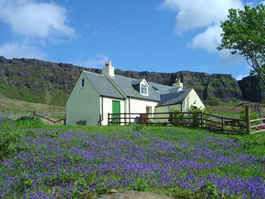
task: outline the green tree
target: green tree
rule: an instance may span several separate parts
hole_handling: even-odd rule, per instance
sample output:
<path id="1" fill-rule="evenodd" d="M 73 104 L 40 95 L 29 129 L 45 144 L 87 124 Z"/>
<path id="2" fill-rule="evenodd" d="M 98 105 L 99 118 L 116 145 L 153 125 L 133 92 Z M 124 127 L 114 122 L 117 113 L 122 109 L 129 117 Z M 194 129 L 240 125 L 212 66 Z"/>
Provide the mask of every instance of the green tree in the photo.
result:
<path id="1" fill-rule="evenodd" d="M 220 50 L 225 49 L 232 50 L 231 53 L 243 55 L 246 59 L 248 63 L 254 70 L 251 70 L 250 74 L 252 75 L 256 74 L 260 79 L 265 87 L 265 80 L 264 76 L 265 72 L 265 19 L 265 7 L 262 3 L 256 7 L 252 7 L 245 5 L 244 10 L 229 9 L 228 21 L 221 22 L 221 27 L 223 30 L 221 44 L 218 45 L 217 49 Z"/>

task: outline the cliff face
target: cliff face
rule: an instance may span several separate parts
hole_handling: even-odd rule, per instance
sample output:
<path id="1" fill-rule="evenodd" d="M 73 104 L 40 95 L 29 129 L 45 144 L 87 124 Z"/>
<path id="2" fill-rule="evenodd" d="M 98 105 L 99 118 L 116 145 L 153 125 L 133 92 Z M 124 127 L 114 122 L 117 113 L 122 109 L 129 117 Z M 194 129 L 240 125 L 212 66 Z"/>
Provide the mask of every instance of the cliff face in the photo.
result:
<path id="1" fill-rule="evenodd" d="M 186 71 L 182 71 L 175 73 L 158 73 L 143 71 L 145 72 L 126 71 L 116 70 L 114 74 L 135 78 L 145 78 L 149 81 L 167 85 L 172 85 L 175 81 L 176 78 L 181 79 L 184 85 L 184 88 L 194 88 L 195 90 L 203 101 L 204 102 L 209 102 L 213 98 L 219 98 L 223 100 L 228 100 L 233 98 L 240 99 L 242 98 L 242 94 L 238 84 L 236 80 L 230 75 L 224 74 L 212 74 L 212 75 L 205 73 L 194 72 Z"/>
<path id="2" fill-rule="evenodd" d="M 14 59 L 10 60 L 2 57 L 0 59 L 0 92 L 6 96 L 12 98 L 33 102 L 45 103 L 59 105 L 64 105 L 64 103 L 72 89 L 74 84 L 82 69 L 69 64 L 58 64 L 32 59 Z"/>
<path id="3" fill-rule="evenodd" d="M 91 69 L 75 66 L 71 64 L 55 63 L 32 59 L 5 59 L 4 57 L 0 57 L 0 93 L 8 97 L 28 101 L 46 103 L 57 105 L 64 105 L 65 102 L 82 70 L 86 70 L 92 72 L 101 73 L 101 69 Z M 162 73 L 148 72 L 122 71 L 118 69 L 115 70 L 115 74 L 134 78 L 145 78 L 149 81 L 171 86 L 174 82 L 176 78 L 180 78 L 183 83 L 185 88 L 194 88 L 203 101 L 206 102 L 213 98 L 219 98 L 223 100 L 234 98 L 238 99 L 242 98 L 242 93 L 236 80 L 231 75 L 215 74 L 210 75 L 206 73 L 191 72 L 187 71 L 182 71 L 175 73 Z"/>
<path id="4" fill-rule="evenodd" d="M 242 79 L 243 80 L 238 81 L 241 91 L 242 91 L 243 99 L 254 102 L 261 102 L 265 103 L 265 89 L 261 81 L 255 76 L 248 76 Z"/>

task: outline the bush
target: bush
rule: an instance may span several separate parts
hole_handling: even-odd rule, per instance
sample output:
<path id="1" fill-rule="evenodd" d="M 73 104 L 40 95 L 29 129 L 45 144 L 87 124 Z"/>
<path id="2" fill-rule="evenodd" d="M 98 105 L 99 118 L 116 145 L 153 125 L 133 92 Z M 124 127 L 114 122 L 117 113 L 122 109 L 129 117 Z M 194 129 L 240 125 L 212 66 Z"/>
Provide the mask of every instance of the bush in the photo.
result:
<path id="1" fill-rule="evenodd" d="M 133 124 L 132 127 L 133 132 L 134 131 L 138 131 L 144 128 L 144 125 L 138 124 Z"/>
<path id="2" fill-rule="evenodd" d="M 18 126 L 30 127 L 34 128 L 38 128 L 43 126 L 44 124 L 44 122 L 39 119 L 36 119 L 32 117 L 26 116 L 24 116 L 20 118 L 15 121 L 15 122 L 17 125 Z"/>
<path id="3" fill-rule="evenodd" d="M 140 192 L 144 192 L 148 191 L 149 187 L 148 183 L 142 180 L 138 179 L 134 182 L 134 183 L 129 186 L 129 189 Z"/>
<path id="4" fill-rule="evenodd" d="M 180 123 L 184 122 L 184 114 L 182 113 L 178 110 L 172 110 L 172 112 L 169 116 L 169 120 L 168 120 L 172 125 L 177 126 L 184 126 L 180 124 L 176 124 L 176 123 Z"/>
<path id="5" fill-rule="evenodd" d="M 219 106 L 221 103 L 220 99 L 219 99 L 215 97 L 211 97 L 208 102 L 209 105 L 212 106 Z"/>
<path id="6" fill-rule="evenodd" d="M 251 120 L 256 119 L 260 118 L 259 117 L 258 113 L 254 112 L 250 112 L 250 118 Z M 245 120 L 246 118 L 245 108 L 244 110 L 243 108 L 240 112 L 240 118 Z"/>
<path id="7" fill-rule="evenodd" d="M 6 125 L 5 125 L 3 129 L 3 130 L 0 131 L 0 158 L 5 161 L 6 156 L 7 156 L 11 153 L 17 151 L 18 147 L 19 149 L 19 144 L 21 140 L 22 136 L 22 134 L 17 132 L 17 131 L 12 130 L 10 126 Z"/>

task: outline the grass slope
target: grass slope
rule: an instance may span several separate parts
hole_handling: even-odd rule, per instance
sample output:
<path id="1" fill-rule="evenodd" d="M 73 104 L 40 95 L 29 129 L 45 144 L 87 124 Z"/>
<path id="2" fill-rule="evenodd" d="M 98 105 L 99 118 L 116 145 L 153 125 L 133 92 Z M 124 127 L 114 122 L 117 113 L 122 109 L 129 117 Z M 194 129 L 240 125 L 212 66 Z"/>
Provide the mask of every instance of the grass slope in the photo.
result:
<path id="1" fill-rule="evenodd" d="M 14 123 L 9 123 L 9 127 L 2 128 L 0 135 L 5 138 L 0 140 L 13 140 L 9 145 L 13 150 L 9 151 L 3 147 L 0 149 L 9 152 L 1 162 L 0 167 L 0 197 L 7 198 L 47 198 L 92 198 L 96 195 L 109 192 L 113 188 L 121 191 L 127 189 L 141 191 L 164 192 L 179 198 L 263 198 L 265 190 L 265 134 L 250 136 L 244 135 L 238 136 L 214 134 L 205 130 L 180 128 L 160 127 L 151 127 L 132 126 L 121 127 L 117 126 L 105 127 L 67 126 L 58 127 L 46 126 L 42 124 L 30 129 L 28 122 L 24 128 L 22 122 L 18 128 Z M 14 139 L 13 135 L 19 136 L 18 140 Z"/>
<path id="2" fill-rule="evenodd" d="M 28 102 L 15 99 L 8 98 L 3 95 L 0 94 L 0 107 L 1 107 L 0 111 L 17 111 L 15 112 L 31 111 L 35 110 L 38 112 L 65 112 L 65 107 L 63 106 L 56 106 L 45 104 Z"/>

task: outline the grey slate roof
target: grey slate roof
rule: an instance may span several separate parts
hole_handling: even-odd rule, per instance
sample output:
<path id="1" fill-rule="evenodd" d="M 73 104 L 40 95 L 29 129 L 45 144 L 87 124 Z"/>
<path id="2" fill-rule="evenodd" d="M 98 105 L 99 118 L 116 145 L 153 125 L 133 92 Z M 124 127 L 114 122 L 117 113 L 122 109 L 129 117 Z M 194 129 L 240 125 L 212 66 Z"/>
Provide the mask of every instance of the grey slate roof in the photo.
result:
<path id="1" fill-rule="evenodd" d="M 124 93 L 127 97 L 137 98 L 142 99 L 157 101 L 160 101 L 160 95 L 166 93 L 168 93 L 170 88 L 172 88 L 172 87 L 154 83 L 150 82 L 148 82 L 149 86 L 148 92 L 148 96 L 141 95 L 140 93 L 133 88 L 132 83 L 139 82 L 139 83 L 143 80 L 141 79 L 140 81 L 136 79 L 115 75 L 115 76 L 110 78 Z M 155 87 L 159 90 L 157 92 L 153 87 Z"/>
<path id="2" fill-rule="evenodd" d="M 177 104 L 181 104 L 191 91 L 193 89 L 189 88 L 191 89 L 184 89 L 181 91 L 175 92 L 164 94 L 160 96 L 161 100 L 157 106 L 161 106 Z"/>
<path id="3" fill-rule="evenodd" d="M 139 80 L 135 80 L 130 83 L 133 85 L 139 84 L 144 80 L 142 79 L 137 79 Z"/>
<path id="4" fill-rule="evenodd" d="M 184 99 L 185 99 L 192 89 L 182 89 L 184 91 L 172 92 L 172 87 L 164 85 L 151 82 L 148 82 L 149 86 L 148 91 L 148 96 L 141 95 L 132 85 L 138 84 L 144 79 L 137 79 L 116 75 L 112 77 L 107 78 L 107 77 L 101 74 L 94 73 L 85 71 L 83 71 L 86 76 L 101 96 L 111 97 L 121 99 L 125 99 L 124 96 L 134 98 L 149 100 L 156 101 L 160 103 L 156 106 L 162 106 L 182 103 Z M 115 84 L 119 89 L 114 86 Z"/>
<path id="5" fill-rule="evenodd" d="M 90 72 L 84 71 L 83 71 L 86 76 L 90 81 L 95 88 L 101 96 L 111 97 L 121 99 L 125 99 L 121 94 L 111 83 L 104 75 Z"/>

